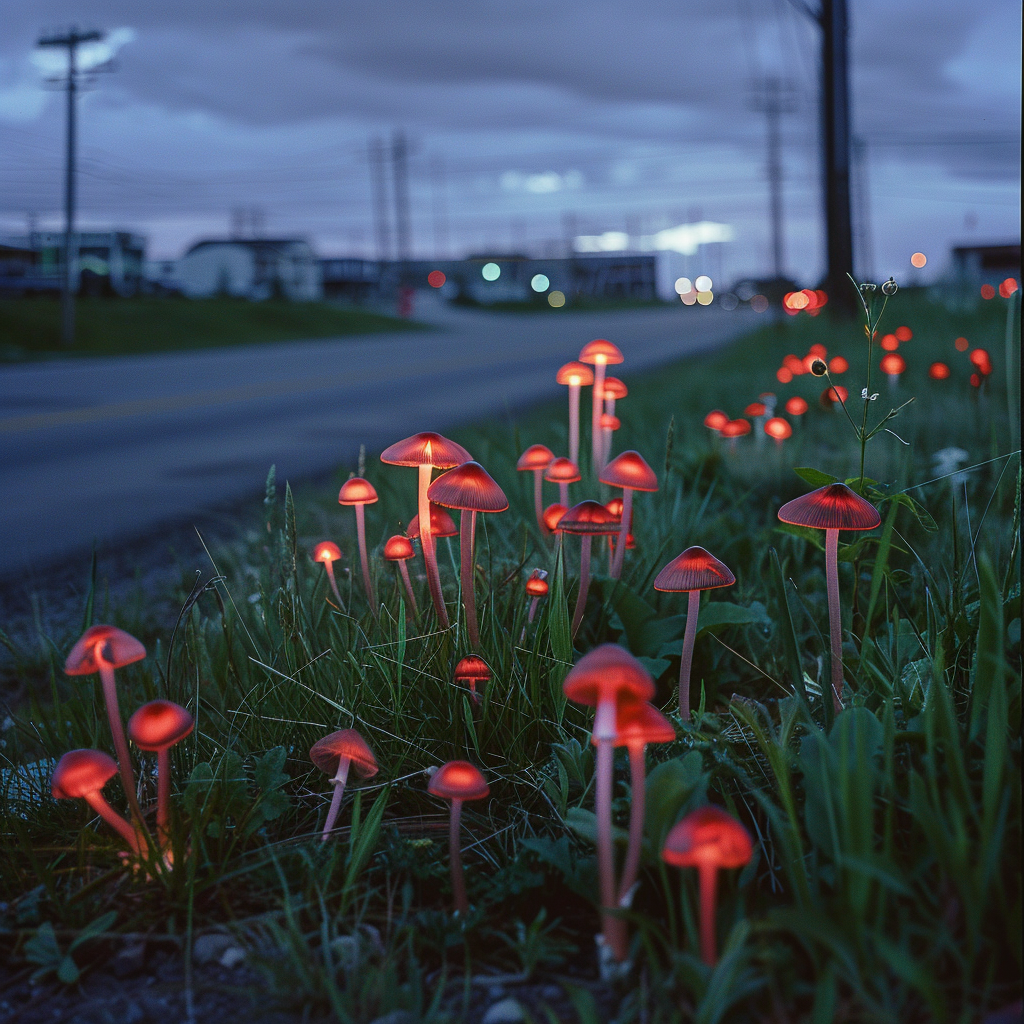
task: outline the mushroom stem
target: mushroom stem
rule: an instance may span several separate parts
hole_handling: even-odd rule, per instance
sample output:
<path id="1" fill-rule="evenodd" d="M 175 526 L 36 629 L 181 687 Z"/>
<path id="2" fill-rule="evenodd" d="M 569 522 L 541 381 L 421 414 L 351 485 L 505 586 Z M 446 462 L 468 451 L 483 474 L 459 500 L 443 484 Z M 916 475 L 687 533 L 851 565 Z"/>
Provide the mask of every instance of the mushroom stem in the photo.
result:
<path id="1" fill-rule="evenodd" d="M 582 534 L 581 541 L 580 581 L 579 591 L 572 622 L 571 632 L 574 637 L 583 618 L 589 587 L 592 539 L 590 534 Z"/>
<path id="2" fill-rule="evenodd" d="M 538 605 L 540 597 L 536 596 L 532 598 L 529 608 L 527 620 L 527 624 L 532 624 Z"/>
<path id="3" fill-rule="evenodd" d="M 159 842 L 162 846 L 167 840 L 167 828 L 169 820 L 170 785 L 170 771 L 169 747 L 165 747 L 157 751 L 158 786 L 157 795 L 157 833 Z"/>
<path id="4" fill-rule="evenodd" d="M 592 394 L 592 458 L 593 470 L 596 475 L 603 469 L 603 442 L 600 424 L 600 416 L 603 410 L 603 393 L 606 368 L 603 356 L 597 356 L 595 363 L 595 376 Z"/>
<path id="5" fill-rule="evenodd" d="M 377 605 L 369 569 L 365 532 L 365 509 L 363 504 L 356 504 L 355 508 L 358 544 L 364 585 L 371 612 L 376 620 L 378 616 Z"/>
<path id="6" fill-rule="evenodd" d="M 351 758 L 341 757 L 336 775 L 331 781 L 334 791 L 321 838 L 321 842 L 325 842 L 335 825 L 340 809 Z"/>
<path id="7" fill-rule="evenodd" d="M 569 502 L 568 499 L 568 482 L 563 481 L 559 481 L 558 485 L 559 487 L 559 498 L 560 502 L 564 507 L 568 507 Z"/>
<path id="8" fill-rule="evenodd" d="M 827 591 L 830 627 L 831 679 L 834 707 L 836 714 L 843 709 L 843 675 L 841 628 L 841 617 L 838 578 L 838 529 L 827 529 L 825 548 Z"/>
<path id="9" fill-rule="evenodd" d="M 609 912 L 617 906 L 614 867 L 611 812 L 613 760 L 613 739 L 598 736 L 596 774 L 596 834 L 599 877 L 599 887 L 602 911 L 602 929 L 605 942 L 617 961 L 625 961 L 627 953 L 623 922 Z M 595 736 L 598 732 L 598 723 L 595 721 Z M 601 717 L 600 705 L 597 718 Z M 614 703 L 611 713 L 614 717 Z"/>
<path id="10" fill-rule="evenodd" d="M 538 524 L 542 534 L 546 536 L 550 533 L 543 519 L 543 498 L 542 494 L 543 478 L 543 468 L 538 468 L 533 470 L 534 480 L 534 497 L 535 513 Z"/>
<path id="11" fill-rule="evenodd" d="M 621 575 L 628 536 L 631 522 L 633 491 L 631 488 L 623 488 L 623 505 L 620 531 L 615 546 L 613 567 L 611 575 L 613 579 L 619 579 Z"/>
<path id="12" fill-rule="evenodd" d="M 328 578 L 331 589 L 339 605 L 342 606 L 342 602 L 333 570 L 333 564 L 330 560 L 323 563 Z"/>
<path id="13" fill-rule="evenodd" d="M 460 520 L 460 571 L 463 595 L 463 601 L 466 612 L 467 629 L 471 644 L 474 649 L 480 649 L 480 641 L 475 603 L 474 582 L 474 560 L 473 553 L 476 510 L 462 510 Z"/>
<path id="14" fill-rule="evenodd" d="M 404 561 L 400 561 L 398 564 L 408 602 L 408 606 L 410 617 L 414 618 L 418 617 L 418 610 L 407 567 Z"/>
<path id="15" fill-rule="evenodd" d="M 455 910 L 465 916 L 469 908 L 461 860 L 460 841 L 460 826 L 462 799 L 453 798 L 451 805 L 449 837 L 450 845 L 450 870 Z"/>
<path id="16" fill-rule="evenodd" d="M 569 458 L 574 464 L 578 464 L 579 441 L 579 416 L 580 384 L 570 382 L 569 387 Z"/>
<path id="17" fill-rule="evenodd" d="M 114 669 L 100 658 L 99 669 L 110 726 L 123 786 L 131 813 L 142 827 L 143 818 L 136 791 L 136 785 L 132 769 L 129 749 L 119 711 Z"/>
<path id="18" fill-rule="evenodd" d="M 441 628 L 446 629 L 450 626 L 441 589 L 433 537 L 431 530 L 429 500 L 427 496 L 432 467 L 428 465 L 420 465 L 418 499 L 419 530 L 429 590 Z"/>
<path id="19" fill-rule="evenodd" d="M 640 864 L 645 808 L 645 745 L 641 743 L 630 743 L 628 747 L 631 777 L 631 799 L 629 841 L 619 889 L 619 904 L 623 906 L 637 878 Z"/>
<path id="20" fill-rule="evenodd" d="M 688 594 L 688 602 L 687 615 L 681 658 L 679 688 L 679 706 L 681 720 L 685 722 L 691 720 L 690 703 L 690 681 L 693 651 L 697 628 L 697 622 L 699 614 L 700 590 L 690 590 Z"/>
<path id="21" fill-rule="evenodd" d="M 122 818 L 116 813 L 100 792 L 98 790 L 84 794 L 84 798 L 91 808 L 122 836 L 131 851 L 136 854 L 141 854 L 141 847 L 138 836 L 129 823 Z"/>
<path id="22" fill-rule="evenodd" d="M 712 968 L 717 961 L 715 926 L 715 918 L 717 887 L 717 868 L 712 862 L 700 863 L 698 868 L 700 895 L 700 945 L 702 961 Z"/>

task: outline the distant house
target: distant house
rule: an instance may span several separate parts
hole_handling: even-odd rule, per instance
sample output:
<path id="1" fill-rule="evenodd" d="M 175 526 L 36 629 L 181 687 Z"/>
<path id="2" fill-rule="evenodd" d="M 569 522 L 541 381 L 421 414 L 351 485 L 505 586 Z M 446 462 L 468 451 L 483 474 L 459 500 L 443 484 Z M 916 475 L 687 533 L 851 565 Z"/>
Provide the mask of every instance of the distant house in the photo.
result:
<path id="1" fill-rule="evenodd" d="M 145 237 L 124 231 L 84 231 L 75 233 L 72 260 L 72 282 L 77 281 L 78 294 L 95 295 L 133 296 L 140 290 L 146 243 Z M 22 278 L 20 291 L 25 294 L 60 291 L 65 253 L 65 235 L 61 232 L 37 232 L 31 235 L 7 239 L 9 246 L 32 252 L 33 256 L 18 276 Z M 16 291 L 14 276 L 9 273 L 5 291 Z"/>
<path id="2" fill-rule="evenodd" d="M 325 258 L 321 261 L 323 294 L 325 298 L 342 300 L 355 303 L 361 303 L 378 295 L 387 282 L 387 264 L 377 261 L 358 258 Z"/>
<path id="3" fill-rule="evenodd" d="M 177 263 L 176 276 L 184 295 L 190 298 L 208 297 L 220 294 L 258 300 L 280 297 L 296 301 L 315 301 L 323 297 L 321 263 L 307 241 L 298 239 L 210 239 L 194 244 Z"/>

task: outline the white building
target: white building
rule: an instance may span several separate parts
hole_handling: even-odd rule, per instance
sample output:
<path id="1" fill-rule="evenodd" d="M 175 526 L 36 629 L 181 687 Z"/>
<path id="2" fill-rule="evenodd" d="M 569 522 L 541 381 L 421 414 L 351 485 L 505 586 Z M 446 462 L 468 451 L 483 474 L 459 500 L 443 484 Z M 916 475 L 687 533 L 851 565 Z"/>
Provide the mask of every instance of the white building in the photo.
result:
<path id="1" fill-rule="evenodd" d="M 321 264 L 309 243 L 300 239 L 211 239 L 197 243 L 178 261 L 176 277 L 185 297 L 200 298 L 223 294 L 259 300 L 277 296 L 296 301 L 312 301 L 321 299 L 323 294 Z"/>

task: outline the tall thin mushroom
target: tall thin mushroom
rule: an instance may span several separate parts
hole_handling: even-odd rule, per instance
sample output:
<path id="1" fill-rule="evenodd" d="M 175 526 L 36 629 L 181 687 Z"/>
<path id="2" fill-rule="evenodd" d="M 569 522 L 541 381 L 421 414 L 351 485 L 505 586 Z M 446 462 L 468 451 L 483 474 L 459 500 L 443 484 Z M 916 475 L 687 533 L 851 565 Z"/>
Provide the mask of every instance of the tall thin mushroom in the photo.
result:
<path id="1" fill-rule="evenodd" d="M 634 450 L 628 450 L 621 453 L 604 468 L 599 477 L 600 482 L 623 488 L 623 506 L 619 536 L 616 542 L 612 573 L 612 578 L 617 579 L 621 576 L 624 556 L 631 525 L 633 495 L 634 491 L 654 492 L 658 490 L 658 482 L 655 473 L 639 453 Z"/>
<path id="2" fill-rule="evenodd" d="M 579 409 L 580 387 L 594 384 L 594 374 L 590 367 L 580 361 L 571 361 L 561 366 L 556 375 L 556 382 L 569 387 L 569 404 L 568 437 L 569 459 L 578 465 L 579 437 Z"/>
<path id="3" fill-rule="evenodd" d="M 571 628 L 574 637 L 581 623 L 585 608 L 591 576 L 591 560 L 592 540 L 594 536 L 610 536 L 618 530 L 618 523 L 604 505 L 592 500 L 586 500 L 567 510 L 558 523 L 558 528 L 562 532 L 581 536 L 580 583 Z"/>
<path id="4" fill-rule="evenodd" d="M 357 774 L 364 779 L 373 777 L 378 772 L 378 765 L 371 749 L 357 730 L 349 728 L 337 731 L 317 741 L 309 751 L 310 759 L 316 767 L 330 777 L 334 790 L 320 841 L 325 843 L 334 827 L 339 813 L 350 766 L 354 767 Z"/>
<path id="5" fill-rule="evenodd" d="M 831 674 L 834 708 L 837 713 L 842 709 L 843 680 L 841 615 L 838 580 L 838 536 L 840 530 L 871 530 L 880 525 L 880 516 L 876 508 L 844 483 L 834 482 L 788 502 L 779 509 L 778 517 L 782 522 L 825 530 L 826 575 L 830 630 Z"/>
<path id="6" fill-rule="evenodd" d="M 568 507 L 568 484 L 580 481 L 581 475 L 576 464 L 564 457 L 558 457 L 551 460 L 544 472 L 544 479 L 559 486 L 559 504 Z"/>
<path id="7" fill-rule="evenodd" d="M 333 562 L 341 559 L 341 551 L 337 545 L 329 541 L 324 541 L 317 544 L 314 549 L 313 560 L 324 565 L 330 587 L 339 605 L 342 604 L 333 569 Z"/>
<path id="8" fill-rule="evenodd" d="M 595 339 L 584 346 L 579 355 L 579 360 L 584 363 L 593 365 L 595 369 L 592 410 L 592 463 L 594 472 L 599 473 L 603 467 L 603 448 L 598 418 L 603 411 L 603 387 L 607 365 L 623 363 L 624 358 L 620 350 L 612 343 L 604 339 Z"/>
<path id="9" fill-rule="evenodd" d="M 517 471 L 523 472 L 528 471 L 532 472 L 534 476 L 534 501 L 535 513 L 539 528 L 545 536 L 548 532 L 543 520 L 543 500 L 542 495 L 543 473 L 554 457 L 550 449 L 541 444 L 534 444 L 525 450 L 517 461 Z"/>
<path id="10" fill-rule="evenodd" d="M 129 823 L 119 816 L 102 795 L 103 786 L 119 771 L 115 760 L 104 752 L 90 749 L 76 749 L 64 754 L 55 767 L 51 782 L 51 793 L 54 799 L 84 799 L 124 840 L 132 853 L 139 854 L 141 850 L 138 836 Z"/>
<path id="11" fill-rule="evenodd" d="M 734 585 L 736 578 L 726 565 L 701 546 L 691 546 L 666 565 L 659 573 L 654 582 L 654 589 L 664 592 L 686 592 L 688 596 L 687 616 L 681 658 L 679 685 L 679 706 L 681 719 L 685 722 L 690 720 L 690 677 L 694 644 L 696 635 L 701 591 Z"/>
<path id="12" fill-rule="evenodd" d="M 379 501 L 377 492 L 370 482 L 360 477 L 351 477 L 341 487 L 338 498 L 339 504 L 354 506 L 356 518 L 358 544 L 364 585 L 369 606 L 374 618 L 378 618 L 378 609 L 369 567 L 365 533 L 365 505 Z"/>
<path id="13" fill-rule="evenodd" d="M 386 541 L 383 552 L 383 557 L 387 560 L 397 563 L 400 575 L 404 585 L 408 610 L 408 617 L 413 619 L 419 616 L 414 593 L 411 584 L 406 562 L 415 556 L 411 541 L 408 537 L 400 535 L 394 535 Z"/>
<path id="14" fill-rule="evenodd" d="M 603 435 L 604 451 L 602 465 L 607 465 L 611 457 L 611 451 L 612 431 L 619 429 L 618 418 L 616 414 L 616 401 L 628 396 L 628 389 L 622 380 L 613 376 L 606 376 L 603 387 L 604 413 L 600 419 Z M 614 420 L 616 425 L 612 427 L 603 419 L 607 415 Z"/>
<path id="15" fill-rule="evenodd" d="M 432 776 L 428 785 L 428 792 L 432 795 L 451 801 L 449 834 L 450 850 L 450 870 L 455 909 L 464 916 L 469 909 L 461 860 L 460 827 L 462 802 L 487 798 L 490 791 L 481 772 L 469 762 L 456 760 L 442 765 Z"/>

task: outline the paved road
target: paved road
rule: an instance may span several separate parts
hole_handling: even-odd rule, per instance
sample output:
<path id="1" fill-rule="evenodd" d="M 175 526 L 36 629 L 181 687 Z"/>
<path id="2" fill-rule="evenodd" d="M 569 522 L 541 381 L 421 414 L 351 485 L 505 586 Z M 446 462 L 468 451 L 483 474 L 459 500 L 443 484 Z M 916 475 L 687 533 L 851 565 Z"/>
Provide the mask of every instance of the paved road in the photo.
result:
<path id="1" fill-rule="evenodd" d="M 0 578 L 55 562 L 92 544 L 152 533 L 164 524 L 183 523 L 204 510 L 260 492 L 269 464 L 277 464 L 278 478 L 296 480 L 353 460 L 361 442 L 372 451 L 419 430 L 440 429 L 560 393 L 553 371 L 593 337 L 609 337 L 627 354 L 623 374 L 715 347 L 753 326 L 746 313 L 681 307 L 586 314 L 515 316 L 431 307 L 416 312 L 439 330 L 159 355 L 19 365 L 0 370 Z"/>

